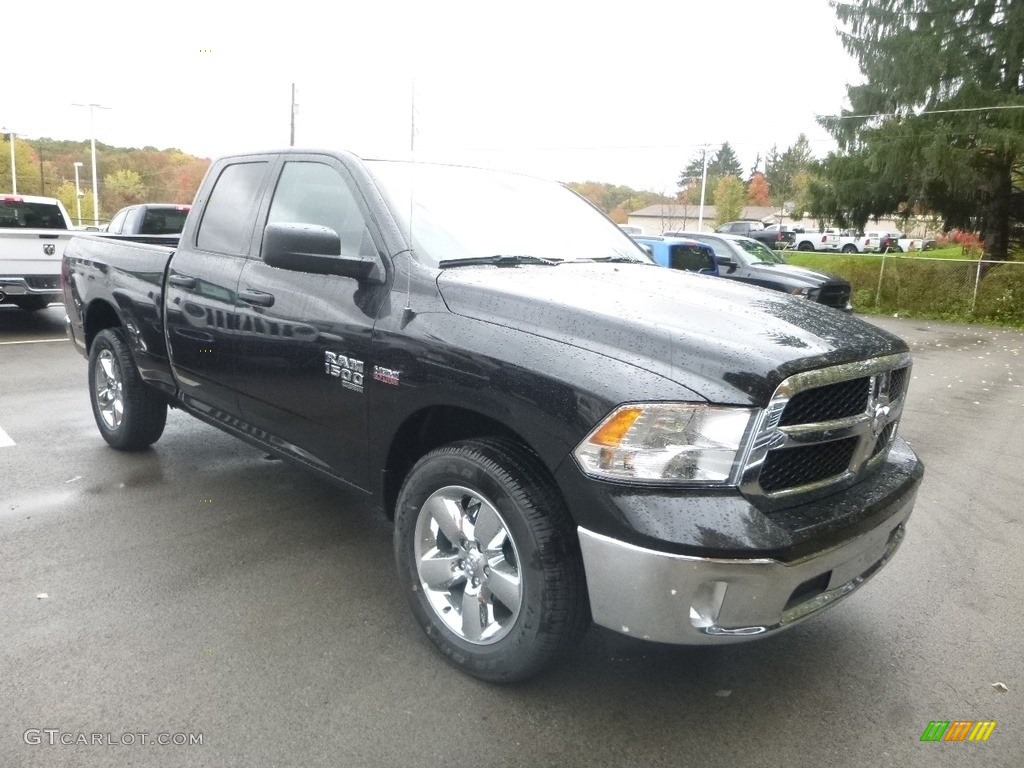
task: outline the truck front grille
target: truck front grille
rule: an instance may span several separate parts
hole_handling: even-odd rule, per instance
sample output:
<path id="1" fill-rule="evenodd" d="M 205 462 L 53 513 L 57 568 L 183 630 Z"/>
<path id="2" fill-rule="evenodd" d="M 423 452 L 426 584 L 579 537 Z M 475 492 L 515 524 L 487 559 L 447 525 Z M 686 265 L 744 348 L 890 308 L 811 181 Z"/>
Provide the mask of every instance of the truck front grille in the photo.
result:
<path id="1" fill-rule="evenodd" d="M 905 398 L 910 370 L 910 357 L 905 353 L 793 375 L 780 384 L 757 425 L 742 477 L 741 488 L 747 495 L 773 499 L 830 487 L 843 482 L 851 484 L 878 465 L 894 441 Z"/>
<path id="2" fill-rule="evenodd" d="M 761 488 L 769 493 L 785 489 L 803 486 L 821 481 L 838 475 L 847 470 L 857 447 L 858 439 L 853 437 L 830 442 L 781 450 L 769 451 L 759 477 Z"/>

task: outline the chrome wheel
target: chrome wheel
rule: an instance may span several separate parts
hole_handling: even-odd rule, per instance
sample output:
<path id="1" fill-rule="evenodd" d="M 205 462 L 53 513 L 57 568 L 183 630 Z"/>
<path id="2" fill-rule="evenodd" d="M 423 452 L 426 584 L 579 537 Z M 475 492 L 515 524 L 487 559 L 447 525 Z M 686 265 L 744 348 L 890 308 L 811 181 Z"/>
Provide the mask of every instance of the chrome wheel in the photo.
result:
<path id="1" fill-rule="evenodd" d="M 461 639 L 474 644 L 487 645 L 498 641 L 508 634 L 519 615 L 523 599 L 523 585 L 517 548 L 502 517 L 490 502 L 473 490 L 459 486 L 445 486 L 429 496 L 420 509 L 416 521 L 414 551 L 416 568 L 422 590 L 431 608 L 444 625 Z"/>
<path id="2" fill-rule="evenodd" d="M 124 406 L 123 383 L 120 367 L 111 350 L 103 349 L 99 354 L 95 368 L 94 377 L 95 396 L 99 414 L 108 429 L 115 430 L 119 428 L 124 418 Z"/>

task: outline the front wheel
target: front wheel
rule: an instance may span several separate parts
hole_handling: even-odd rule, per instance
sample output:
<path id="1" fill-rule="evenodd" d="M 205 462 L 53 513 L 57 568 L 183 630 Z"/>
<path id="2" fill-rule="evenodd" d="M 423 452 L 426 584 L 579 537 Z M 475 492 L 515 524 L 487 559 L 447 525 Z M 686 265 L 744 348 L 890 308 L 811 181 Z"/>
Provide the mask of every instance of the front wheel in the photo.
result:
<path id="1" fill-rule="evenodd" d="M 88 371 L 92 409 L 99 431 L 107 443 L 117 449 L 127 451 L 141 450 L 156 442 L 162 434 L 166 422 L 167 404 L 160 394 L 146 385 L 140 377 L 122 330 L 118 328 L 109 328 L 98 333 L 91 345 Z"/>
<path id="2" fill-rule="evenodd" d="M 813 244 L 807 241 L 802 241 L 798 246 L 797 250 L 804 252 L 814 251 L 815 249 Z"/>
<path id="3" fill-rule="evenodd" d="M 843 253 L 852 254 L 859 252 L 857 248 L 854 244 L 847 244 L 843 246 L 842 251 Z"/>
<path id="4" fill-rule="evenodd" d="M 427 454 L 412 468 L 400 491 L 395 517 L 394 546 L 400 582 L 420 626 L 442 654 L 463 671 L 488 681 L 509 682 L 532 676 L 576 645 L 590 621 L 578 541 L 561 498 L 534 455 L 515 442 L 496 439 L 477 439 L 446 445 Z"/>

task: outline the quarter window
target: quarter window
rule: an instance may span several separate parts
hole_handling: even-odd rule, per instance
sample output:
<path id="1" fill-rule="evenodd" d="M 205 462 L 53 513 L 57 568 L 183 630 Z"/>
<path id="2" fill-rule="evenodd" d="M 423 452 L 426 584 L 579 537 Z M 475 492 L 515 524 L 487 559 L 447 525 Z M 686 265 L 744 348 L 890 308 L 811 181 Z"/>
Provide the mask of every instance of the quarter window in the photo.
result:
<path id="1" fill-rule="evenodd" d="M 221 173 L 206 204 L 197 239 L 198 249 L 233 255 L 244 255 L 247 250 L 249 236 L 254 218 L 254 208 L 259 196 L 260 188 L 267 166 L 267 162 L 252 162 L 228 165 Z"/>

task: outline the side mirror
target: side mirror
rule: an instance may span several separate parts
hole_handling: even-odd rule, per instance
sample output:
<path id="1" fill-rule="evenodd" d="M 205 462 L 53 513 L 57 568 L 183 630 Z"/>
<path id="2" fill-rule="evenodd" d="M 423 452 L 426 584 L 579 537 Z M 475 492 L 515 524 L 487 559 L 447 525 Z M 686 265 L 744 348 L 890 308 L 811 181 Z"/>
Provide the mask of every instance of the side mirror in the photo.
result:
<path id="1" fill-rule="evenodd" d="M 731 257 L 727 257 L 717 256 L 718 267 L 723 268 L 723 266 L 728 273 L 734 271 L 737 267 L 736 263 Z"/>
<path id="2" fill-rule="evenodd" d="M 261 251 L 261 258 L 267 265 L 287 270 L 319 274 L 330 274 L 353 278 L 362 281 L 383 282 L 379 263 L 374 259 L 342 255 L 340 237 L 333 229 L 320 225 L 296 223 L 273 223 L 266 226 Z"/>

